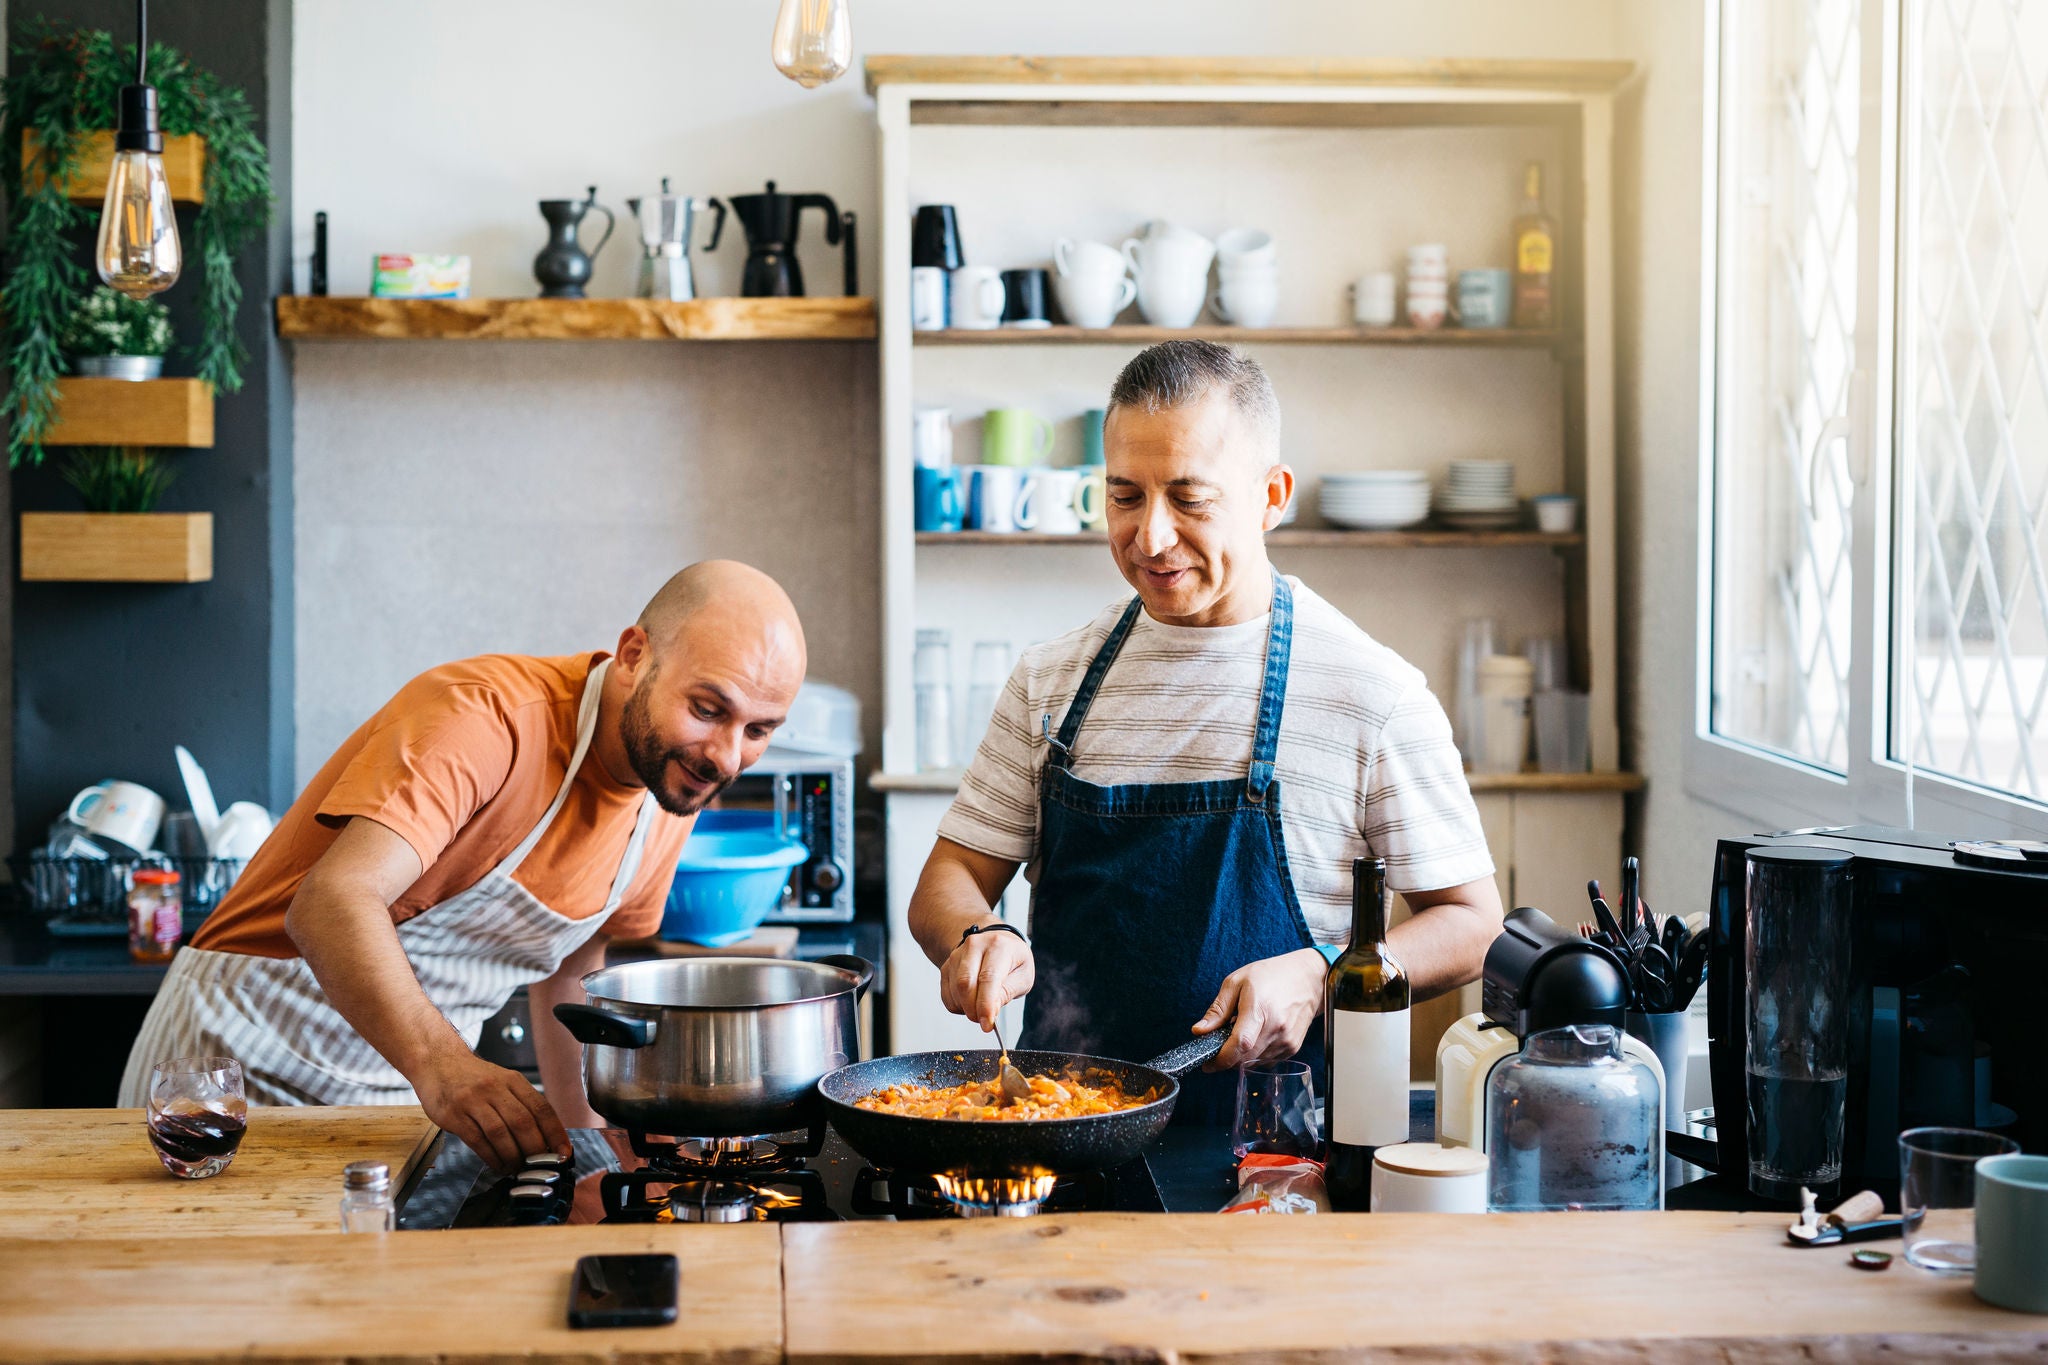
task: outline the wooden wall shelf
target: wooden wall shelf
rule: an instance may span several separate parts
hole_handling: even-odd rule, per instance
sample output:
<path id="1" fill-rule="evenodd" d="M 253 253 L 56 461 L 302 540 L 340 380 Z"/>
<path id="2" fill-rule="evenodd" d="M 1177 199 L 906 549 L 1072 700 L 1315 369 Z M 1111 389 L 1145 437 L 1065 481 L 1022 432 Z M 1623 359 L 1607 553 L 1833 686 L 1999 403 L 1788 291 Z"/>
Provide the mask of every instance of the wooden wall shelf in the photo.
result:
<path id="1" fill-rule="evenodd" d="M 1482 531 L 1425 528 L 1379 531 L 1320 528 L 1280 528 L 1266 534 L 1268 547 L 1388 548 L 1534 546 L 1565 550 L 1585 543 L 1581 533 L 1550 533 L 1526 529 Z M 1105 533 L 984 532 L 971 530 L 958 532 L 917 532 L 914 537 L 919 545 L 1104 545 Z"/>
<path id="2" fill-rule="evenodd" d="M 1226 87 L 1235 86 L 1320 86 L 1469 88 L 1599 92 L 1616 90 L 1635 70 L 1633 62 L 1609 60 L 1391 59 L 1326 59 L 1277 57 L 985 56 L 875 54 L 864 60 L 868 94 L 887 83 L 1085 87 L 1093 85 Z"/>
<path id="3" fill-rule="evenodd" d="M 59 397 L 52 428 L 44 438 L 45 445 L 68 446 L 93 445 L 137 446 L 210 447 L 215 443 L 213 386 L 197 378 L 179 378 L 136 381 L 88 377 L 71 377 L 58 380 Z"/>
<path id="4" fill-rule="evenodd" d="M 172 198 L 175 202 L 196 204 L 204 202 L 204 174 L 206 147 L 204 138 L 194 134 L 164 136 L 163 164 Z M 114 133 L 109 129 L 82 134 L 80 152 L 65 187 L 66 197 L 81 203 L 102 204 L 113 158 Z M 33 129 L 23 129 L 23 176 L 26 188 L 33 190 L 43 182 L 41 147 Z"/>
<path id="5" fill-rule="evenodd" d="M 1554 793 L 1636 792 L 1646 784 L 1642 774 L 1623 772 L 1549 773 L 1527 772 L 1510 774 L 1466 773 L 1469 788 L 1476 794 L 1493 793 L 1539 794 Z M 959 768 L 907 773 L 871 773 L 869 787 L 882 792 L 949 793 L 958 789 L 964 772 Z"/>
<path id="6" fill-rule="evenodd" d="M 23 513 L 20 520 L 21 576 L 24 582 L 121 582 L 186 583 L 211 581 L 213 516 L 209 512 L 118 514 L 70 513 Z"/>
<path id="7" fill-rule="evenodd" d="M 1248 328 L 1220 325 L 1200 325 L 1182 329 L 1127 324 L 1097 330 L 1060 325 L 1035 330 L 1010 327 L 983 330 L 955 329 L 912 332 L 914 346 L 1052 345 L 1113 345 L 1142 346 L 1175 339 L 1202 339 L 1224 344 L 1367 345 L 1497 349 L 1508 348 L 1553 348 L 1564 338 L 1561 332 L 1548 329 L 1509 329 L 1313 327 Z"/>
<path id="8" fill-rule="evenodd" d="M 277 334 L 288 339 L 462 340 L 872 340 L 876 334 L 876 310 L 873 298 L 709 298 L 678 302 L 643 299 L 490 299 L 426 300 L 287 295 L 276 299 Z"/>

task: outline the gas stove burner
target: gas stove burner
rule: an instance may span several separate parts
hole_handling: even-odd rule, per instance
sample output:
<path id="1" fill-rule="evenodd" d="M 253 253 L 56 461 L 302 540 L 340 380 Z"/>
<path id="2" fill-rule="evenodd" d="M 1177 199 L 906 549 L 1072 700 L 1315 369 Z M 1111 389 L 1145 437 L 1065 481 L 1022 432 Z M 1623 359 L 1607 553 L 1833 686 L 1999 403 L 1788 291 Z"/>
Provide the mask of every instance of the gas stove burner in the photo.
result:
<path id="1" fill-rule="evenodd" d="M 750 1137 L 702 1138 L 684 1139 L 676 1145 L 675 1154 L 680 1163 L 718 1167 L 749 1168 L 764 1168 L 781 1164 L 781 1144 L 766 1136 Z"/>
<path id="2" fill-rule="evenodd" d="M 1050 1174 L 1022 1177 L 979 1177 L 938 1174 L 932 1179 L 940 1195 L 959 1210 L 963 1217 L 1026 1217 L 1036 1215 L 1058 1185 L 1058 1177 Z"/>
<path id="3" fill-rule="evenodd" d="M 676 1221 L 694 1223 L 732 1223 L 746 1221 L 752 1219 L 763 1192 L 735 1181 L 692 1180 L 678 1183 L 668 1191 L 668 1206 Z"/>

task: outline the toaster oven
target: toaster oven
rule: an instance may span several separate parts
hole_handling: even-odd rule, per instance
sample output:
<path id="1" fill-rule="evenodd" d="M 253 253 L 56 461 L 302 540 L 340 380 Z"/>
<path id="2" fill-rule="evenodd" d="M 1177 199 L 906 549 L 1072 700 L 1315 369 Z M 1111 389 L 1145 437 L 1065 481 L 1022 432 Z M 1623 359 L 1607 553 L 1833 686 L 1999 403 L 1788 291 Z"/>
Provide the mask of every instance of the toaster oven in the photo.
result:
<path id="1" fill-rule="evenodd" d="M 712 805 L 712 811 L 769 815 L 775 827 L 802 842 L 810 853 L 807 860 L 793 869 L 778 906 L 767 915 L 766 924 L 794 924 L 849 921 L 854 918 L 853 879 L 853 760 L 810 753 L 780 752 L 772 748 L 754 766 L 739 776 Z"/>

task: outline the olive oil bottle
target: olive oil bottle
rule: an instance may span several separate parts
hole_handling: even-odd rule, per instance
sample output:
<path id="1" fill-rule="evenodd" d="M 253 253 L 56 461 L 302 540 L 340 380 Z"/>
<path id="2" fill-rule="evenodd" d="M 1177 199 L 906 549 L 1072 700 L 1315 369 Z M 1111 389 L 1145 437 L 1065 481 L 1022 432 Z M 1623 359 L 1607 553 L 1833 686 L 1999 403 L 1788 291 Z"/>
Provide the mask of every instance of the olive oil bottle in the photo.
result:
<path id="1" fill-rule="evenodd" d="M 1557 231 L 1557 222 L 1544 211 L 1541 162 L 1530 162 L 1525 170 L 1524 199 L 1512 229 L 1514 270 L 1512 322 L 1517 328 L 1549 328 L 1557 325 L 1554 284 Z"/>
<path id="2" fill-rule="evenodd" d="M 1408 1140 L 1411 988 L 1407 974 L 1387 950 L 1386 863 L 1380 858 L 1354 859 L 1353 920 L 1350 944 L 1332 966 L 1326 980 L 1325 1021 L 1328 1072 L 1326 1182 L 1333 1204 L 1340 1209 L 1367 1209 L 1374 1149 Z"/>

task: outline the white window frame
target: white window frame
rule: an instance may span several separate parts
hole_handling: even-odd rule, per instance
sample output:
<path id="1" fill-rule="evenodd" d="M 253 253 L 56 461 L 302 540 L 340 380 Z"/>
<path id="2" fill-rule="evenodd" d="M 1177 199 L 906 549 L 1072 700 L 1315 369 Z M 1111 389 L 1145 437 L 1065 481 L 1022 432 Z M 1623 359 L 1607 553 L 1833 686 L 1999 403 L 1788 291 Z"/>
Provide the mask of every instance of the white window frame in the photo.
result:
<path id="1" fill-rule="evenodd" d="M 1902 294 L 1901 222 L 1902 155 L 1917 155 L 1917 139 L 1900 137 L 1900 112 L 1912 95 L 1900 43 L 1902 8 L 1925 0 L 1865 0 L 1860 68 L 1865 85 L 1858 139 L 1858 251 L 1857 358 L 1845 439 L 1853 484 L 1851 535 L 1852 606 L 1847 771 L 1840 775 L 1712 732 L 1716 432 L 1723 416 L 1719 388 L 1720 241 L 1731 169 L 1723 165 L 1722 47 L 1734 7 L 1710 0 L 1704 7 L 1699 432 L 1694 533 L 1693 727 L 1685 748 L 1685 788 L 1691 796 L 1753 822 L 1756 832 L 1820 825 L 1881 824 L 1973 837 L 2038 835 L 2048 821 L 2048 805 L 1907 766 L 1890 757 L 1894 629 L 1911 583 L 1893 582 L 1894 500 L 1901 448 L 1894 398 L 1902 338 L 1896 301 Z"/>

